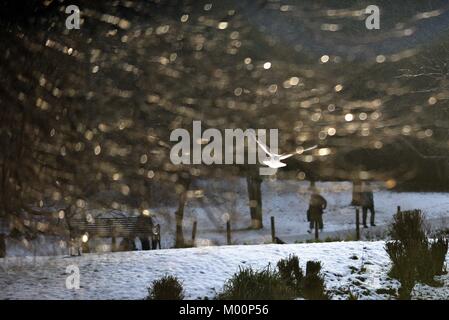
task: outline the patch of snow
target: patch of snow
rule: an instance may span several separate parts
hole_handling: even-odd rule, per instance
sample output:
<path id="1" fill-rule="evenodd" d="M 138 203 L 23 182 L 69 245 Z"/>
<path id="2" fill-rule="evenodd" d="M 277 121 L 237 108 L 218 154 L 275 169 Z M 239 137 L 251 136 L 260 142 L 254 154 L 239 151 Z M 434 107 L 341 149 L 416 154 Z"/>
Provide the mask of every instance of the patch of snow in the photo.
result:
<path id="1" fill-rule="evenodd" d="M 86 254 L 80 257 L 13 257 L 0 259 L 0 299 L 144 299 L 147 294 L 147 288 L 152 281 L 168 274 L 175 275 L 183 281 L 187 299 L 212 298 L 222 289 L 224 282 L 228 279 L 242 266 L 250 266 L 260 269 L 270 264 L 275 266 L 278 260 L 295 253 L 300 259 L 301 266 L 305 269 L 305 265 L 308 260 L 318 260 L 322 262 L 327 289 L 332 293 L 334 299 L 347 299 L 349 290 L 361 299 L 392 299 L 391 295 L 375 292 L 379 289 L 396 289 L 399 285 L 397 281 L 389 279 L 387 275 L 390 265 L 389 259 L 384 249 L 385 243 L 381 241 L 361 242 L 343 242 L 277 245 L 228 246 L 132 252 L 93 254 Z M 445 299 L 449 298 L 448 276 L 442 277 L 446 285 L 440 288 L 433 288 L 417 285 L 414 292 L 415 298 L 424 298 Z M 79 266 L 81 288 L 77 290 L 65 288 L 66 270 L 69 265 Z"/>

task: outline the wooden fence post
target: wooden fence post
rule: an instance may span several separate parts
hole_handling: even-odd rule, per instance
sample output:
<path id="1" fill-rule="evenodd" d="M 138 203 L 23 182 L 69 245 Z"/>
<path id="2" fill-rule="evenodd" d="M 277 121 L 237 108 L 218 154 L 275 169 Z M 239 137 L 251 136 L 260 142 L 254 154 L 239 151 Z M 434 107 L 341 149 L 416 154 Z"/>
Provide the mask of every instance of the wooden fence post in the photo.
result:
<path id="1" fill-rule="evenodd" d="M 5 237 L 4 235 L 0 233 L 0 258 L 2 258 L 6 257 L 6 244 Z"/>
<path id="2" fill-rule="evenodd" d="M 192 245 L 196 244 L 195 243 L 196 238 L 197 226 L 197 222 L 196 219 L 193 223 L 192 234 Z"/>
<path id="3" fill-rule="evenodd" d="M 231 245 L 231 226 L 230 221 L 229 219 L 226 223 L 227 237 L 227 244 L 230 245 Z"/>
<path id="4" fill-rule="evenodd" d="M 360 213 L 359 208 L 356 208 L 356 218 L 355 216 L 356 224 L 356 240 L 359 241 L 360 239 Z"/>
<path id="5" fill-rule="evenodd" d="M 275 219 L 273 215 L 271 218 L 271 231 L 272 241 L 273 243 L 277 242 L 275 240 L 276 237 L 275 232 Z"/>
<path id="6" fill-rule="evenodd" d="M 315 221 L 315 240 L 319 240 L 319 222 L 317 221 Z"/>

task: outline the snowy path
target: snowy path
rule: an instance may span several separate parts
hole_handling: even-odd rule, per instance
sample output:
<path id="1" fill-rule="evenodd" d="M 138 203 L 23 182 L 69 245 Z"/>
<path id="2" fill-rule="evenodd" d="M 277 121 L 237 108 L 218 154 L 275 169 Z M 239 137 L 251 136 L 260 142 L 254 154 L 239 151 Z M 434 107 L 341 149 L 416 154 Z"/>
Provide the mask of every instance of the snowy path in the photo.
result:
<path id="1" fill-rule="evenodd" d="M 241 266 L 250 265 L 260 269 L 269 263 L 274 264 L 280 259 L 297 253 L 304 268 L 307 260 L 322 260 L 327 287 L 334 292 L 334 299 L 345 297 L 335 294 L 336 290 L 344 291 L 349 288 L 362 299 L 387 299 L 392 297 L 376 294 L 378 288 L 396 288 L 398 283 L 386 277 L 389 266 L 389 261 L 384 249 L 384 241 L 375 242 L 343 242 L 285 245 L 230 246 L 169 250 L 96 254 L 88 254 L 77 258 L 54 257 L 0 258 L 0 299 L 143 299 L 146 295 L 146 289 L 151 281 L 166 274 L 174 274 L 183 280 L 187 299 L 195 299 L 205 297 L 213 298 L 222 287 L 224 282 Z M 81 278 L 81 290 L 70 290 L 65 288 L 66 267 L 72 264 L 79 266 Z M 448 280 L 445 276 L 446 288 L 421 288 L 418 297 L 428 297 L 448 299 L 449 293 Z M 426 296 L 424 292 L 430 292 L 431 296 Z"/>

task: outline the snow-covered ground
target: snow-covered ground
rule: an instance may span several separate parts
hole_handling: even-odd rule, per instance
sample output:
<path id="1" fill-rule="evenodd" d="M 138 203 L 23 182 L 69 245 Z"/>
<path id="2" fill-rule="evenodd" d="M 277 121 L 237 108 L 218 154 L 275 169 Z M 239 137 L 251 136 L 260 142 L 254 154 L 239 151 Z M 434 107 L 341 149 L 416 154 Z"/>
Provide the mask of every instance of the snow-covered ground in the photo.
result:
<path id="1" fill-rule="evenodd" d="M 0 259 L 0 299 L 143 299 L 147 294 L 147 288 L 151 281 L 167 274 L 175 275 L 183 281 L 187 299 L 212 298 L 220 291 L 224 283 L 228 279 L 242 266 L 252 266 L 256 268 L 263 268 L 268 264 L 275 265 L 277 261 L 291 254 L 297 254 L 304 269 L 307 260 L 320 260 L 323 264 L 323 271 L 327 288 L 335 299 L 347 299 L 349 290 L 361 299 L 393 299 L 390 294 L 382 293 L 379 289 L 396 289 L 399 285 L 397 281 L 388 278 L 389 260 L 384 248 L 384 241 L 360 242 L 342 242 L 280 245 L 247 245 L 149 251 L 91 254 L 73 258 L 60 256 L 48 257 L 13 257 Z M 449 299 L 449 277 L 443 275 L 444 287 L 438 288 L 416 285 L 413 298 L 428 299 Z M 66 289 L 66 268 L 71 264 L 79 267 L 81 289 Z"/>
<path id="2" fill-rule="evenodd" d="M 221 245 L 226 244 L 225 222 L 230 216 L 232 229 L 232 244 L 261 244 L 271 242 L 270 217 L 275 217 L 276 236 L 289 243 L 310 239 L 314 236 L 307 234 L 308 225 L 306 218 L 309 196 L 309 182 L 293 180 L 263 180 L 262 189 L 264 228 L 256 231 L 248 229 L 250 221 L 246 181 L 240 178 L 230 178 L 224 181 L 210 179 L 196 181 L 185 209 L 184 228 L 185 239 L 190 240 L 193 221 L 197 220 L 197 229 L 196 246 Z M 421 208 L 435 229 L 449 228 L 449 193 L 437 193 L 395 192 L 387 190 L 380 184 L 374 184 L 375 190 L 374 196 L 376 209 L 376 228 L 362 229 L 362 237 L 366 239 L 382 239 L 393 215 L 399 205 L 404 210 Z M 328 202 L 324 217 L 325 228 L 321 238 L 348 239 L 355 236 L 355 207 L 350 206 L 353 185 L 349 182 L 317 182 L 316 185 Z M 40 237 L 36 240 L 24 243 L 10 239 L 7 243 L 7 256 L 67 254 L 67 249 L 63 239 Z M 174 213 L 177 207 L 158 206 L 155 204 L 150 210 L 156 222 L 161 224 L 163 248 L 173 248 L 175 225 Z M 99 251 L 107 251 L 110 246 L 111 239 L 97 240 L 91 247 L 97 247 Z M 140 241 L 135 241 L 138 247 Z"/>

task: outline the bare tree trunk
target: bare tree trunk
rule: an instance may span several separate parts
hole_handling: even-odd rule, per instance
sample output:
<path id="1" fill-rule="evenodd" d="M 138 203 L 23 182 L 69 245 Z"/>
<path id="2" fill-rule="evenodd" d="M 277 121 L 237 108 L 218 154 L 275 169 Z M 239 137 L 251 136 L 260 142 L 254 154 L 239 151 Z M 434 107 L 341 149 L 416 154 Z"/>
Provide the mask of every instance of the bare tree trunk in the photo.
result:
<path id="1" fill-rule="evenodd" d="M 187 200 L 187 194 L 191 181 L 190 175 L 189 177 L 180 179 L 180 185 L 182 186 L 182 190 L 179 196 L 179 205 L 177 210 L 175 214 L 176 216 L 176 231 L 175 248 L 181 248 L 185 246 L 185 243 L 183 231 L 183 221 L 185 204 Z"/>
<path id="2" fill-rule="evenodd" d="M 361 205 L 361 192 L 362 184 L 360 180 L 355 180 L 353 181 L 353 185 L 352 198 L 351 205 L 357 206 Z"/>
<path id="3" fill-rule="evenodd" d="M 309 190 L 312 190 L 316 188 L 316 184 L 315 180 L 310 180 Z"/>
<path id="4" fill-rule="evenodd" d="M 262 202 L 261 186 L 262 180 L 257 170 L 253 170 L 251 168 L 247 176 L 247 183 L 249 202 L 250 211 L 251 219 L 251 229 L 259 229 L 263 228 Z"/>

